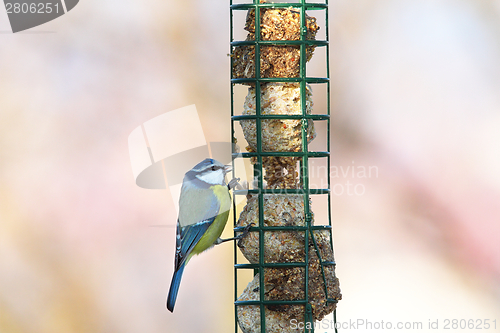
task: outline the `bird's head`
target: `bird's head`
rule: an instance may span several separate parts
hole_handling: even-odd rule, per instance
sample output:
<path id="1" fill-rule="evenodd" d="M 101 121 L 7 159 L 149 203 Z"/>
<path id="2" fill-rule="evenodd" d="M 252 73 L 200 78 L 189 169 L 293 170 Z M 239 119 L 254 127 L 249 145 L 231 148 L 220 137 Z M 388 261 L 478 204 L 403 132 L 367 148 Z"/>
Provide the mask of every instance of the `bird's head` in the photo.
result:
<path id="1" fill-rule="evenodd" d="M 188 173 L 192 177 L 194 177 L 201 181 L 206 183 L 210 185 L 225 185 L 225 175 L 232 170 L 231 166 L 227 166 L 214 159 L 207 158 L 192 168 Z"/>

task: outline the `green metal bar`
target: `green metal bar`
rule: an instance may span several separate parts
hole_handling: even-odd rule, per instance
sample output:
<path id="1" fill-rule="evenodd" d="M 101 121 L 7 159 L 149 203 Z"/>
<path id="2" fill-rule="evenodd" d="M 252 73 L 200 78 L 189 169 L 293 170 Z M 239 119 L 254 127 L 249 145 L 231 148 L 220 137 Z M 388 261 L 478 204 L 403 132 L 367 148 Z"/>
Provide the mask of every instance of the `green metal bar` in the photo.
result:
<path id="1" fill-rule="evenodd" d="M 266 231 L 304 231 L 308 229 L 315 230 L 330 230 L 332 227 L 328 225 L 320 225 L 316 226 L 312 225 L 310 227 L 304 226 L 266 226 L 262 227 L 262 230 Z M 243 231 L 246 227 L 236 227 L 235 230 L 239 232 Z M 253 231 L 257 231 L 261 230 L 259 227 L 252 227 L 248 230 Z"/>
<path id="2" fill-rule="evenodd" d="M 294 156 L 298 157 L 302 156 L 302 153 L 298 152 L 289 152 L 284 151 L 280 152 L 272 152 L 274 153 L 268 152 L 262 153 L 262 156 Z M 319 158 L 323 157 L 327 157 L 331 154 L 330 153 L 326 151 L 313 151 L 309 153 L 309 157 Z M 252 157 L 257 156 L 257 153 L 234 153 L 233 157 L 239 156 L 237 157 Z"/>
<path id="3" fill-rule="evenodd" d="M 236 304 L 241 305 L 292 305 L 301 305 L 306 303 L 308 301 L 304 300 L 286 300 L 288 301 L 280 300 L 265 300 L 261 302 L 257 300 L 252 300 L 250 301 L 237 301 Z"/>
<path id="4" fill-rule="evenodd" d="M 233 245 L 234 269 L 234 318 L 235 318 L 234 322 L 235 332 L 238 332 L 238 315 L 236 302 L 238 297 L 238 259 L 237 246 L 235 241 Z M 231 8 L 230 10 L 230 54 L 232 54 L 233 50 L 232 44 L 234 39 L 233 30 L 234 32 L 234 22 L 233 11 Z M 231 96 L 230 107 L 231 117 L 235 116 L 234 115 L 234 85 L 230 83 L 230 92 Z M 237 218 L 236 214 L 235 195 L 233 195 L 233 221 L 236 225 Z M 235 142 L 234 121 L 231 121 L 231 143 Z M 232 69 L 234 65 L 234 59 L 230 56 L 230 68 Z M 230 70 L 230 82 L 233 78 L 233 72 L 234 71 Z M 232 155 L 234 152 L 234 146 L 232 143 L 231 148 Z M 234 159 L 232 163 L 233 167 L 233 175 L 235 171 L 234 164 Z M 233 0 L 230 0 L 230 9 L 233 3 Z M 236 236 L 236 232 L 234 232 L 234 236 Z"/>
<path id="5" fill-rule="evenodd" d="M 272 46 L 279 45 L 288 46 L 286 45 L 293 46 L 293 45 L 297 46 L 305 44 L 309 46 L 310 45 L 321 47 L 328 45 L 328 41 L 314 40 L 307 40 L 303 42 L 304 41 L 296 40 L 276 40 L 272 41 L 268 40 L 270 41 L 260 41 L 259 44 L 262 45 L 266 46 L 264 45 Z M 235 46 L 239 46 L 256 45 L 257 43 L 258 42 L 249 40 L 250 41 L 237 41 L 231 42 L 231 45 L 237 47 Z"/>
<path id="6" fill-rule="evenodd" d="M 234 4 L 230 6 L 231 9 L 236 10 L 246 10 L 258 7 L 261 8 L 287 8 L 291 7 L 298 8 L 304 7 L 308 10 L 312 10 L 327 9 L 328 4 L 324 3 L 303 3 L 305 2 L 297 3 L 263 3 L 257 4 L 254 0 L 254 4 Z"/>
<path id="7" fill-rule="evenodd" d="M 266 119 L 283 119 L 290 120 L 294 119 L 299 120 L 305 119 L 316 120 L 320 121 L 321 120 L 328 120 L 330 117 L 330 115 L 307 114 L 303 116 L 304 115 L 294 115 L 272 114 L 267 114 L 265 115 L 241 115 L 233 116 L 232 119 L 238 121 L 243 120 Z"/>
<path id="8" fill-rule="evenodd" d="M 309 120 L 305 118 L 307 113 L 306 98 L 306 85 L 305 78 L 307 77 L 306 56 L 306 46 L 305 44 L 307 31 L 306 24 L 306 13 L 305 0 L 301 0 L 301 40 L 302 44 L 300 46 L 300 76 L 301 80 L 300 85 L 300 89 L 302 116 L 303 115 L 301 132 L 302 138 L 302 151 L 304 154 L 301 161 L 302 165 L 301 169 L 302 173 L 301 178 L 304 191 L 304 209 L 305 223 L 307 228 L 305 232 L 304 248 L 305 254 L 305 262 L 306 266 L 304 270 L 304 274 L 305 290 L 304 295 L 306 301 L 304 315 L 304 323 L 306 323 L 304 330 L 304 332 L 314 332 L 314 328 L 312 330 L 307 329 L 307 323 L 311 323 L 313 328 L 314 323 L 311 306 L 309 302 L 309 245 L 309 236 L 311 224 L 311 216 L 309 204 L 309 189 L 308 166 L 308 142 L 307 137 Z"/>
<path id="9" fill-rule="evenodd" d="M 259 290 L 261 333 L 265 333 L 266 327 L 264 299 L 264 273 L 264 232 L 262 228 L 264 225 L 264 198 L 263 194 L 259 193 L 258 197 L 259 233 Z M 260 53 L 260 43 L 261 39 L 260 26 L 260 0 L 254 0 L 255 8 L 255 20 L 254 24 L 255 28 L 255 39 L 256 43 L 255 48 L 255 94 L 256 114 L 259 118 L 261 115 L 261 98 Z M 263 189 L 263 174 L 262 145 L 261 126 L 262 124 L 261 119 L 256 119 L 256 131 L 257 157 L 257 165 L 255 166 L 258 172 L 257 178 L 258 188 Z"/>
<path id="10" fill-rule="evenodd" d="M 264 300 L 263 303 L 265 305 L 303 305 L 309 302 L 306 300 Z M 260 305 L 260 301 L 256 300 L 250 300 L 246 301 L 236 301 L 235 303 L 240 306 L 255 305 Z M 331 300 L 332 303 L 336 303 L 339 301 L 332 299 Z"/>
<path id="11" fill-rule="evenodd" d="M 262 83 L 277 82 L 300 82 L 304 81 L 307 83 L 327 83 L 329 79 L 325 78 L 313 77 L 305 78 L 305 80 L 299 77 L 294 77 L 296 78 L 260 78 L 259 77 L 258 82 Z M 241 83 L 251 83 L 255 84 L 258 80 L 255 78 L 233 78 L 230 82 L 236 84 Z"/>
<path id="12" fill-rule="evenodd" d="M 290 268 L 301 267 L 305 267 L 306 265 L 305 263 L 297 262 L 288 262 L 284 263 L 265 263 L 264 266 L 266 268 Z M 259 265 L 257 264 L 237 264 L 237 268 L 242 269 L 254 269 L 259 267 Z M 335 262 L 331 261 L 325 261 L 325 265 L 330 266 L 335 266 L 336 264 Z"/>
<path id="13" fill-rule="evenodd" d="M 237 190 L 233 192 L 235 195 L 258 194 L 301 194 L 303 195 L 308 191 L 304 189 L 251 189 L 249 190 Z M 309 193 L 312 194 L 326 194 L 330 193 L 330 189 L 309 189 Z"/>
<path id="14" fill-rule="evenodd" d="M 264 152 L 263 151 L 262 156 L 274 156 L 293 157 L 291 156 L 300 157 L 304 155 L 300 152 Z M 328 152 L 310 152 L 309 155 L 310 158 L 322 158 L 327 157 L 331 154 Z M 233 156 L 246 157 L 253 157 L 258 155 L 255 153 L 234 153 Z"/>

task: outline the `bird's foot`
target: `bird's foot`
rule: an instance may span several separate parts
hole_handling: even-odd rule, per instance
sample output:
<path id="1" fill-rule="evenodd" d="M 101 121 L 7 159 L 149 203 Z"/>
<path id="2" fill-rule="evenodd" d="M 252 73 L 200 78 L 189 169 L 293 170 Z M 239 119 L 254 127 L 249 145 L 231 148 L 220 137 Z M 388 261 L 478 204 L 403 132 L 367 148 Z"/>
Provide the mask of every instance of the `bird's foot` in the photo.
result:
<path id="1" fill-rule="evenodd" d="M 228 186 L 227 184 L 229 190 L 233 189 L 237 186 L 239 185 L 240 178 L 233 178 L 228 184 Z"/>
<path id="2" fill-rule="evenodd" d="M 256 224 L 254 223 L 250 223 L 250 224 L 246 226 L 243 230 L 241 234 L 235 237 L 230 238 L 226 239 L 217 238 L 214 244 L 217 245 L 218 245 L 224 242 L 234 240 L 238 240 L 238 244 L 237 242 L 238 247 L 243 248 L 242 241 L 244 237 L 246 237 L 249 232 L 250 228 Z"/>
<path id="3" fill-rule="evenodd" d="M 244 248 L 243 244 L 242 243 L 243 239 L 246 237 L 249 232 L 251 227 L 255 225 L 255 223 L 251 222 L 253 223 L 248 224 L 244 229 L 242 233 L 236 238 L 238 238 L 238 242 L 237 244 L 239 248 Z"/>

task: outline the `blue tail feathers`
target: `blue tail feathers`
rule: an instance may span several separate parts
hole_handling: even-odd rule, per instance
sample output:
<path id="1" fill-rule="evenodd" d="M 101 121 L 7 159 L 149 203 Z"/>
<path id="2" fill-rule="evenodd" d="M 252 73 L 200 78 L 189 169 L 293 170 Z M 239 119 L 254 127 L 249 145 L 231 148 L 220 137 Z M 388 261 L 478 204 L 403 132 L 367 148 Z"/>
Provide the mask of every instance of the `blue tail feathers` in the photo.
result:
<path id="1" fill-rule="evenodd" d="M 171 312 L 173 312 L 181 280 L 185 265 L 185 263 L 184 263 L 174 272 L 167 300 L 167 309 Z"/>

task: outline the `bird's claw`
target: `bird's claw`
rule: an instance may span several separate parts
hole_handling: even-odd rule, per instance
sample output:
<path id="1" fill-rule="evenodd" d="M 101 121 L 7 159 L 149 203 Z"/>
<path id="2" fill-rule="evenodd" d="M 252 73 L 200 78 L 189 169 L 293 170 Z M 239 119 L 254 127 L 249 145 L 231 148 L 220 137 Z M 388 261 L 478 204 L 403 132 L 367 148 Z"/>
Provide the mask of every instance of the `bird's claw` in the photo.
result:
<path id="1" fill-rule="evenodd" d="M 227 184 L 229 185 L 227 185 L 230 190 L 235 188 L 238 184 L 239 185 L 240 178 L 234 178 Z"/>
<path id="2" fill-rule="evenodd" d="M 241 243 L 243 239 L 248 234 L 250 229 L 256 223 L 250 223 L 250 224 L 246 226 L 243 230 L 241 234 L 235 237 L 226 239 L 217 238 L 214 243 L 214 245 L 218 245 L 225 242 L 233 240 L 238 240 L 238 244 L 237 242 L 238 247 L 243 248 L 245 247 Z"/>
<path id="3" fill-rule="evenodd" d="M 256 224 L 252 222 L 253 223 L 248 224 L 244 229 L 241 234 L 236 238 L 238 238 L 238 242 L 237 244 L 239 248 L 244 248 L 243 244 L 242 243 L 243 240 L 247 235 L 250 231 L 250 228 Z"/>

